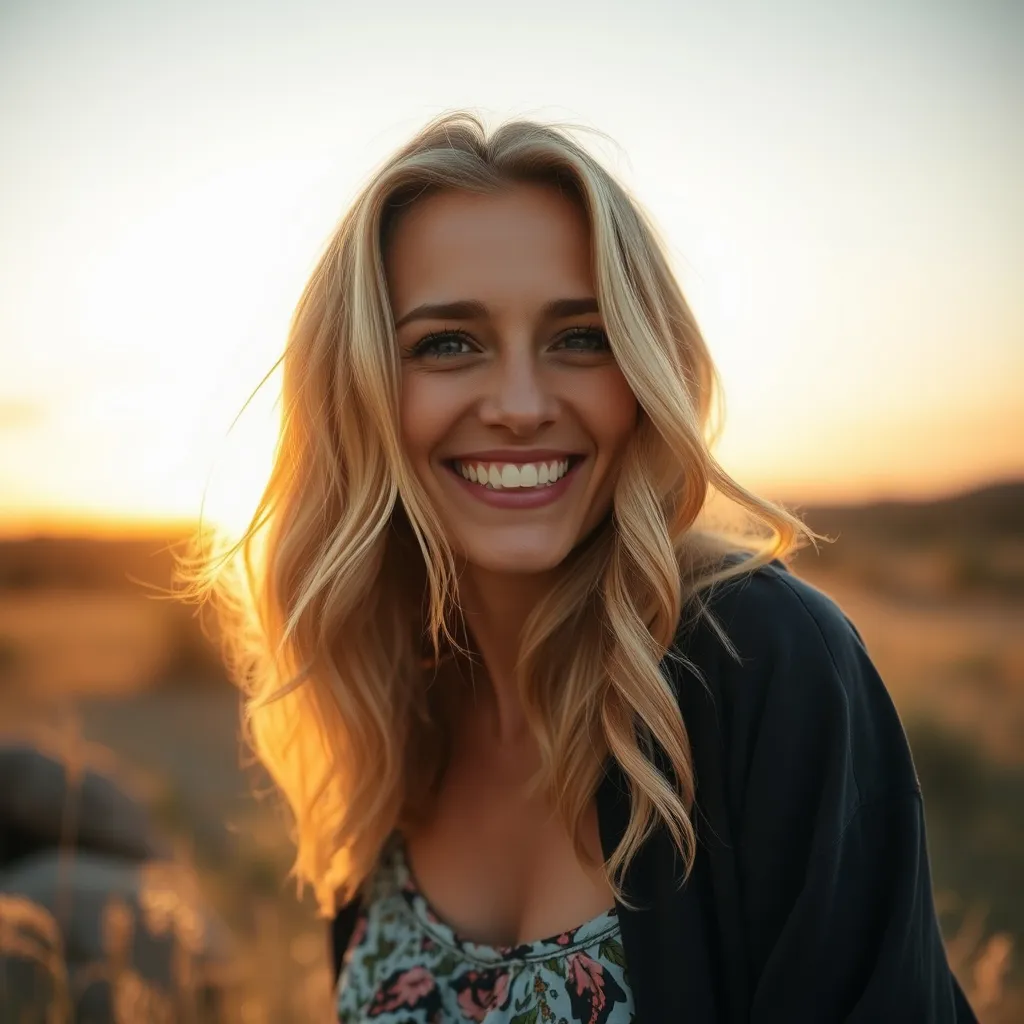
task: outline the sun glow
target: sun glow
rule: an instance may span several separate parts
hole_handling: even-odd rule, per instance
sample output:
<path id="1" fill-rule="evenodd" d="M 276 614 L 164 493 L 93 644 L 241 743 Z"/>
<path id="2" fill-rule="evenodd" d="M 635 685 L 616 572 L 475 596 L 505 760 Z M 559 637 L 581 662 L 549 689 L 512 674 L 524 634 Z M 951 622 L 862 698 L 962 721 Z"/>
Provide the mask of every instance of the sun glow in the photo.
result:
<path id="1" fill-rule="evenodd" d="M 57 449 L 66 453 L 62 485 L 74 484 L 74 509 L 86 517 L 132 513 L 145 518 L 198 518 L 235 534 L 249 522 L 270 471 L 279 424 L 279 371 L 260 384 L 279 359 L 294 305 L 331 221 L 317 201 L 309 181 L 321 169 L 307 161 L 251 165 L 208 179 L 177 195 L 98 248 L 78 284 L 75 319 L 76 347 L 96 354 L 88 380 L 79 380 L 67 397 L 51 403 L 50 452 L 53 428 L 82 439 L 111 466 L 111 475 L 75 480 L 76 445 L 72 442 Z"/>

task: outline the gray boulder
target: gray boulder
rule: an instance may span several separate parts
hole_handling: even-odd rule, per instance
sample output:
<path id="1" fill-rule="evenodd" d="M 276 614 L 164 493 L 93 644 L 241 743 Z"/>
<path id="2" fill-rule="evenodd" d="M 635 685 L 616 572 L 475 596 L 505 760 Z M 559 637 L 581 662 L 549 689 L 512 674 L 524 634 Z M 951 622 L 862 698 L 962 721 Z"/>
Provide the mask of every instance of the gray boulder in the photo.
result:
<path id="1" fill-rule="evenodd" d="M 164 859 L 170 851 L 155 833 L 145 807 L 130 797 L 110 778 L 91 768 L 85 768 L 69 786 L 67 765 L 25 743 L 0 742 L 0 867 L 62 843 L 75 848 L 132 860 Z"/>

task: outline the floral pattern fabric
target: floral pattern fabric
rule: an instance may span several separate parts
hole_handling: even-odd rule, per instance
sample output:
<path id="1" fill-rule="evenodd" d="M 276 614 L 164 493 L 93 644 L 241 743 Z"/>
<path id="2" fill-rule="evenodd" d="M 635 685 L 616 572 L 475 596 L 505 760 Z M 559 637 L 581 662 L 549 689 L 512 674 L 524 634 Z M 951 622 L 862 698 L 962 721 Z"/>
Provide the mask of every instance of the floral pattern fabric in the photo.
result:
<path id="1" fill-rule="evenodd" d="M 626 976 L 617 913 L 615 907 L 561 935 L 511 947 L 493 947 L 464 940 L 438 918 L 416 886 L 407 865 L 397 832 L 386 848 L 345 953 L 337 988 L 338 1024 L 630 1024 L 634 1018 L 634 1004 Z"/>

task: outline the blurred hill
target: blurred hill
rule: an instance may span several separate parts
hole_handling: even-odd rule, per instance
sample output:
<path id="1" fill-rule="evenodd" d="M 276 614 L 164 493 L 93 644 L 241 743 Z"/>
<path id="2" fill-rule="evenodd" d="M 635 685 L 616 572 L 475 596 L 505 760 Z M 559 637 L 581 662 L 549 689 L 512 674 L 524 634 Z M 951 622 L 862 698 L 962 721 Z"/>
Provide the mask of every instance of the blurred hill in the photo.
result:
<path id="1" fill-rule="evenodd" d="M 172 549 L 180 551 L 188 537 L 187 530 L 171 536 L 134 536 L 129 539 L 103 539 L 85 536 L 40 536 L 0 539 L 0 589 L 55 588 L 77 588 L 125 593 L 138 592 L 141 586 L 170 588 L 173 559 Z"/>
<path id="2" fill-rule="evenodd" d="M 814 529 L 836 539 L 834 544 L 822 544 L 817 554 L 812 547 L 799 553 L 793 567 L 812 576 L 824 571 L 879 593 L 923 603 L 946 603 L 951 600 L 1000 603 L 1024 601 L 1024 480 L 1004 482 L 937 500 L 911 502 L 889 501 L 851 506 L 796 506 L 794 510 Z"/>
<path id="3" fill-rule="evenodd" d="M 835 506 L 804 506 L 809 521 L 819 530 L 845 532 L 859 539 L 871 539 L 897 545 L 915 545 L 953 543 L 965 537 L 981 535 L 990 539 L 1024 540 L 1024 480 L 995 483 L 982 488 L 937 500 L 912 502 L 888 501 L 857 505 Z"/>
<path id="4" fill-rule="evenodd" d="M 930 501 L 889 501 L 857 505 L 793 505 L 794 510 L 816 530 L 838 538 L 836 545 L 823 545 L 817 559 L 834 567 L 854 564 L 862 554 L 881 551 L 915 554 L 945 552 L 958 564 L 953 579 L 965 590 L 988 591 L 994 596 L 1024 596 L 1022 567 L 1024 555 L 1024 480 L 997 483 L 972 491 Z M 99 539 L 86 536 L 40 536 L 0 539 L 0 589 L 77 588 L 135 594 L 145 587 L 170 588 L 174 550 L 180 551 L 189 534 L 184 529 L 177 534 L 125 539 Z M 1005 564 L 1000 564 L 1000 555 L 1009 556 Z"/>

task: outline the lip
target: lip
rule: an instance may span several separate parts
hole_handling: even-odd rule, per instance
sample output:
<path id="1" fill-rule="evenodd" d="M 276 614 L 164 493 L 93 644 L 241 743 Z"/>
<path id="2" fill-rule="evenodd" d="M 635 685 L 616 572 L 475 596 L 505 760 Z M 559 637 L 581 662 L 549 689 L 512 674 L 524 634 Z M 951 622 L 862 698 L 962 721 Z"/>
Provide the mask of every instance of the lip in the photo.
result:
<path id="1" fill-rule="evenodd" d="M 452 461 L 468 462 L 470 461 L 499 462 L 522 464 L 583 457 L 583 453 L 574 451 L 550 449 L 495 449 L 469 453 L 451 457 Z"/>
<path id="2" fill-rule="evenodd" d="M 512 489 L 492 490 L 464 478 L 454 467 L 451 460 L 445 460 L 443 464 L 447 473 L 464 492 L 482 503 L 496 508 L 519 509 L 533 509 L 547 506 L 556 502 L 565 494 L 575 481 L 577 472 L 586 460 L 585 455 L 574 458 L 565 475 L 552 485 L 537 489 Z M 490 456 L 488 461 L 500 461 L 500 459 Z M 467 461 L 478 456 L 466 456 Z M 572 457 L 567 453 L 560 457 Z M 538 457 L 537 461 L 546 461 L 542 458 Z M 508 462 L 514 461 L 506 458 Z"/>

